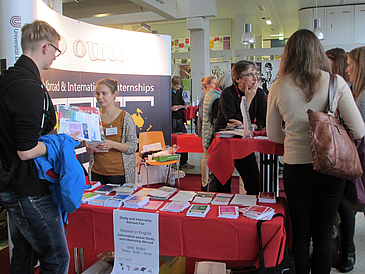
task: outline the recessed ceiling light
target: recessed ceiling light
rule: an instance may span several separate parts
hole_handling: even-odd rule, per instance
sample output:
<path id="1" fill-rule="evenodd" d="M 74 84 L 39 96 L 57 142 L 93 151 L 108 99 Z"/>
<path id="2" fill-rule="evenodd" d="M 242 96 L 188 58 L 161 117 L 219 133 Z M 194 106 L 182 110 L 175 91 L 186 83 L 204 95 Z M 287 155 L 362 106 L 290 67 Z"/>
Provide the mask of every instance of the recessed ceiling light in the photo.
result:
<path id="1" fill-rule="evenodd" d="M 100 14 L 96 14 L 93 16 L 99 18 L 109 16 L 112 14 L 108 13 L 104 13 Z"/>
<path id="2" fill-rule="evenodd" d="M 272 25 L 272 24 L 271 20 L 266 20 L 266 24 L 268 25 Z"/>
<path id="3" fill-rule="evenodd" d="M 282 34 L 272 34 L 269 36 L 275 37 L 282 36 Z"/>

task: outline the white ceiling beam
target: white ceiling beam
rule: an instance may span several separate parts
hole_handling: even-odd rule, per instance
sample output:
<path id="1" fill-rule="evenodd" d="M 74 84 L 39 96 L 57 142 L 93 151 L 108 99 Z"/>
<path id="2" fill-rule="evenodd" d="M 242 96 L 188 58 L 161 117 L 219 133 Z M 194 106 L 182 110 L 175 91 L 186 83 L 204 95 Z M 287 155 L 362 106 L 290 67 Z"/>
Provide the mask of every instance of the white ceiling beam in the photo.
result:
<path id="1" fill-rule="evenodd" d="M 113 15 L 105 17 L 95 18 L 97 17 L 83 18 L 77 20 L 79 20 L 87 23 L 104 26 L 105 25 L 124 24 L 128 24 L 145 22 L 149 22 L 165 20 L 167 19 L 153 12 L 141 12 L 139 13 L 123 14 L 117 15 Z"/>
<path id="2" fill-rule="evenodd" d="M 177 11 L 176 0 L 158 0 L 160 1 L 154 0 L 129 0 L 132 2 L 146 9 L 147 10 L 151 11 L 167 19 L 177 19 Z"/>

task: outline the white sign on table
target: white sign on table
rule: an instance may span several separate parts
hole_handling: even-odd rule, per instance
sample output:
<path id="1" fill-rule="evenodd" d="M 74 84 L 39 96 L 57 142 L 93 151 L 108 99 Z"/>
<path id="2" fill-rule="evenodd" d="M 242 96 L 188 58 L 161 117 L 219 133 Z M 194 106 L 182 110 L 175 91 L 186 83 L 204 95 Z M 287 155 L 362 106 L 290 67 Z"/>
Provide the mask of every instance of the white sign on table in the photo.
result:
<path id="1" fill-rule="evenodd" d="M 158 214 L 123 210 L 113 210 L 113 216 L 115 257 L 113 270 L 111 274 L 139 273 L 158 274 L 159 272 L 159 253 Z"/>

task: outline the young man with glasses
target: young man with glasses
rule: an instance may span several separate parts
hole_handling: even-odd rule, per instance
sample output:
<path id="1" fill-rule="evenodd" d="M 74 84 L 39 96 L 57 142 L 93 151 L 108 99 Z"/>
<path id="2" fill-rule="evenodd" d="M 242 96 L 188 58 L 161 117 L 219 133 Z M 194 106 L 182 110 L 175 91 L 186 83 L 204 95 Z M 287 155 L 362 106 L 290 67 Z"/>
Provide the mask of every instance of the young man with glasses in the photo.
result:
<path id="1" fill-rule="evenodd" d="M 219 105 L 217 117 L 214 124 L 213 132 L 217 132 L 224 129 L 228 125 L 233 125 L 238 126 L 243 125 L 243 117 L 242 113 L 246 112 L 241 108 L 243 97 L 246 99 L 251 124 L 254 130 L 262 130 L 266 125 L 266 120 L 267 102 L 265 94 L 261 88 L 258 88 L 258 82 L 256 64 L 250 61 L 242 60 L 233 65 L 231 75 L 233 84 L 222 91 L 219 101 Z M 253 153 L 244 158 L 235 160 L 235 166 L 240 175 L 243 180 L 247 194 L 252 195 L 257 195 L 259 191 L 259 171 L 254 153 Z M 224 192 L 231 193 L 231 177 L 224 185 L 212 174 L 209 181 L 209 191 Z"/>
<path id="2" fill-rule="evenodd" d="M 39 179 L 34 159 L 47 154 L 46 146 L 37 140 L 40 136 L 49 133 L 54 127 L 56 123 L 55 111 L 47 91 L 42 82 L 40 75 L 42 69 L 48 70 L 52 63 L 62 52 L 58 49 L 60 36 L 53 27 L 43 21 L 36 20 L 32 23 L 24 25 L 22 29 L 21 43 L 23 54 L 13 66 L 3 73 L 0 79 L 0 154 L 2 164 L 5 170 L 9 172 L 11 165 L 16 167 L 9 183 L 0 182 L 0 201 L 9 213 L 9 227 L 13 246 L 11 264 L 11 273 L 33 273 L 33 268 L 38 259 L 40 263 L 40 273 L 51 273 L 64 274 L 68 273 L 69 256 L 62 219 L 50 194 L 49 183 Z"/>

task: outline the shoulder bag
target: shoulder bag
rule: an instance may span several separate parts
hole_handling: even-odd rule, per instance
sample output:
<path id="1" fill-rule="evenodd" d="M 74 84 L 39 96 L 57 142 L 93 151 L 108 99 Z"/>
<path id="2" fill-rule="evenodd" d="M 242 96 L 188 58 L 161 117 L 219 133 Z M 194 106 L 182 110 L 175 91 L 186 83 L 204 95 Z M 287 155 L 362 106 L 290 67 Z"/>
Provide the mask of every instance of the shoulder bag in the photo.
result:
<path id="1" fill-rule="evenodd" d="M 263 220 L 259 220 L 257 223 L 257 228 L 259 239 L 259 259 L 260 267 L 253 273 L 258 274 L 290 274 L 294 274 L 296 273 L 295 264 L 295 260 L 294 255 L 290 254 L 289 250 L 287 246 L 287 241 L 285 241 L 285 252 L 283 260 L 280 263 L 273 267 L 265 267 L 264 252 L 263 246 L 262 243 L 262 235 L 261 226 L 263 222 L 266 222 Z M 278 217 L 282 217 L 284 220 L 284 225 L 286 231 L 286 226 L 284 214 L 278 213 L 273 216 L 273 218 Z"/>
<path id="2" fill-rule="evenodd" d="M 335 115 L 336 112 L 333 108 L 333 100 L 337 85 L 337 79 L 334 74 L 330 74 L 328 112 L 314 112 L 308 108 L 307 112 L 310 126 L 309 132 L 310 136 L 310 145 L 313 167 L 315 171 L 332 176 L 348 180 L 354 179 L 360 177 L 363 173 L 362 167 L 354 141 L 351 134 L 347 129 L 344 124 L 339 122 Z"/>

